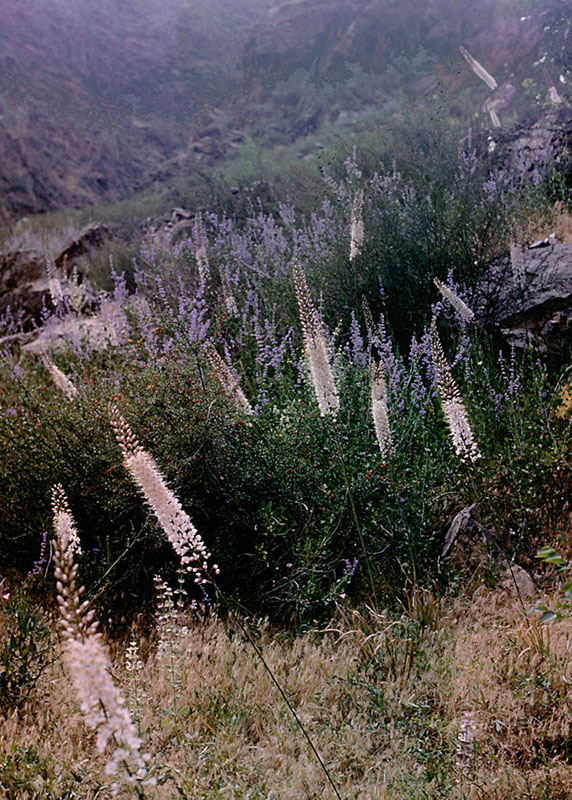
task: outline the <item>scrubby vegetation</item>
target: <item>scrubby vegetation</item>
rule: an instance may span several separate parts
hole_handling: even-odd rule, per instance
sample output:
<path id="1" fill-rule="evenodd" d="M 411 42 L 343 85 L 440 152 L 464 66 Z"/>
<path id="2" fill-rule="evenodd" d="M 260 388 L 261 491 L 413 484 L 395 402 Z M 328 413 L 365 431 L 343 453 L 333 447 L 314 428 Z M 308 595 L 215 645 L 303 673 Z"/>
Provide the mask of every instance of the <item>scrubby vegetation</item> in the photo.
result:
<path id="1" fill-rule="evenodd" d="M 566 181 L 556 173 L 509 175 L 476 158 L 470 137 L 459 151 L 450 138 L 418 138 L 412 157 L 374 166 L 354 150 L 343 163 L 322 168 L 322 194 L 309 215 L 284 201 L 271 210 L 253 202 L 248 217 L 210 211 L 174 246 L 148 245 L 139 252 L 128 279 L 112 269 L 113 292 L 98 297 L 99 341 L 76 332 L 62 344 L 61 325 L 78 317 L 64 297 L 43 328 L 54 340 L 43 361 L 10 340 L 2 348 L 0 402 L 2 566 L 2 742 L 0 784 L 7 798 L 108 797 L 120 775 L 119 796 L 179 797 L 368 797 L 565 797 L 568 790 L 567 622 L 551 637 L 508 586 L 489 592 L 499 581 L 499 564 L 483 556 L 466 564 L 441 557 L 444 535 L 454 514 L 474 502 L 508 560 L 531 568 L 538 547 L 551 542 L 566 553 L 572 471 L 566 361 L 506 350 L 470 316 L 490 261 L 508 258 L 508 246 L 548 216 L 555 200 L 568 204 Z M 75 583 L 75 569 L 111 646 L 111 675 L 125 697 L 140 743 L 129 732 L 137 770 L 107 776 L 108 749 L 99 748 L 76 710 L 80 656 L 93 647 L 94 663 L 107 663 Z M 80 693 L 84 716 L 93 727 L 111 725 L 109 709 L 92 709 Z M 66 625 L 62 662 L 53 629 L 55 594 Z M 196 531 L 210 553 L 185 562 Z M 5 319 L 5 334 L 18 333 L 16 310 Z M 64 495 L 51 507 L 53 485 L 62 484 Z M 77 688 L 72 696 L 62 664 Z M 181 559 L 196 571 L 180 574 Z"/>

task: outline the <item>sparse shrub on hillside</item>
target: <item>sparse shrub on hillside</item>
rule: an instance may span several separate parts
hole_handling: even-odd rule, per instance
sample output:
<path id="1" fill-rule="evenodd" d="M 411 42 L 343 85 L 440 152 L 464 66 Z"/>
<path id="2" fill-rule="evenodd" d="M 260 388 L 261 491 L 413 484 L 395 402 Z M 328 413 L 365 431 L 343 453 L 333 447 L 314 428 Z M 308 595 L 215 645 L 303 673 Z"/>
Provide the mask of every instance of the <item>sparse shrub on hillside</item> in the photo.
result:
<path id="1" fill-rule="evenodd" d="M 508 552 L 525 551 L 546 526 L 556 527 L 562 513 L 560 499 L 571 475 L 563 454 L 568 441 L 566 424 L 550 415 L 552 375 L 530 356 L 508 362 L 458 310 L 468 308 L 470 268 L 498 246 L 512 210 L 505 183 L 483 179 L 468 145 L 459 163 L 447 159 L 440 176 L 420 173 L 421 160 L 367 177 L 355 151 L 345 161 L 341 178 L 324 172 L 326 198 L 307 219 L 285 203 L 274 216 L 260 208 L 241 222 L 219 213 L 203 213 L 202 224 L 168 250 L 150 245 L 140 256 L 136 274 L 139 295 L 129 298 L 124 280 L 114 276 L 119 345 L 100 352 L 79 339 L 46 361 L 69 400 L 38 361 L 6 351 L 2 361 L 0 436 L 4 450 L 0 468 L 7 494 L 0 511 L 7 535 L 2 557 L 28 572 L 45 528 L 50 485 L 57 479 L 66 486 L 86 539 L 84 557 L 92 590 L 109 609 L 120 600 L 126 614 L 147 602 L 159 559 L 168 578 L 177 566 L 153 515 L 148 512 L 123 469 L 107 421 L 107 405 L 111 400 L 165 473 L 165 478 L 221 567 L 220 588 L 244 600 L 270 613 L 305 621 L 324 616 L 340 593 L 373 598 L 437 570 L 441 529 L 463 504 L 480 501 Z M 465 465 L 459 461 L 440 411 L 436 383 L 444 380 L 433 362 L 428 319 L 438 317 L 443 359 L 464 405 L 481 458 Z M 320 417 L 326 407 L 310 380 L 303 349 L 317 338 L 307 325 L 312 317 L 320 318 L 321 358 L 327 352 L 329 396 L 337 414 Z M 299 263 L 313 308 L 301 326 L 292 270 Z M 384 372 L 384 424 L 380 427 L 379 375 L 372 407 L 371 363 Z M 391 446 L 380 448 L 380 428 L 391 432 Z"/>

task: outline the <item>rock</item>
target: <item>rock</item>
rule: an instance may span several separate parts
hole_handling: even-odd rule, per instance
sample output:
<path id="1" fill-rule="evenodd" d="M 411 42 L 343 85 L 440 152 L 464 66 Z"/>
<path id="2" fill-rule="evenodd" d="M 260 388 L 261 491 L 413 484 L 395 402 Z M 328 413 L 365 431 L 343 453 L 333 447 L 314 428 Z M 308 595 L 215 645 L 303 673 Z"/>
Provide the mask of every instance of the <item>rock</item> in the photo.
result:
<path id="1" fill-rule="evenodd" d="M 49 287 L 47 263 L 44 257 L 36 251 L 30 250 L 0 255 L 0 317 L 10 313 L 19 320 L 19 324 L 23 330 L 29 330 L 40 323 L 42 311 L 45 306 L 52 307 L 48 291 Z"/>
<path id="2" fill-rule="evenodd" d="M 481 508 L 479 504 L 476 503 L 461 510 L 454 518 L 450 526 L 445 538 L 441 553 L 441 558 L 445 558 L 454 546 L 465 548 L 467 545 L 471 545 L 475 539 L 485 541 L 484 536 L 485 529 L 480 520 Z"/>
<path id="3" fill-rule="evenodd" d="M 521 599 L 529 601 L 537 594 L 537 590 L 533 581 L 529 574 L 522 567 L 515 563 L 511 563 L 505 560 L 500 565 L 500 572 L 502 577 L 501 586 L 510 593 L 516 593 Z"/>
<path id="4" fill-rule="evenodd" d="M 523 599 L 528 600 L 536 594 L 536 588 L 530 576 L 521 566 L 508 560 L 505 553 L 491 532 L 481 522 L 481 506 L 475 503 L 462 509 L 454 518 L 446 535 L 440 558 L 447 558 L 455 561 L 461 569 L 477 569 L 487 563 L 494 569 L 498 570 L 501 580 L 501 586 L 509 592 L 516 592 Z"/>
<path id="5" fill-rule="evenodd" d="M 516 94 L 516 88 L 511 82 L 505 82 L 496 88 L 490 96 L 482 103 L 481 110 L 484 113 L 491 113 L 491 111 L 498 114 L 501 111 L 509 107 L 513 100 Z"/>
<path id="6" fill-rule="evenodd" d="M 487 148 L 492 153 L 490 161 L 493 166 L 500 167 L 515 176 L 520 176 L 523 181 L 529 182 L 534 173 L 542 174 L 547 165 L 557 160 L 559 172 L 568 173 L 572 170 L 572 108 L 567 106 L 549 110 L 532 121 L 519 124 L 510 129 L 493 132 L 494 149 L 490 150 L 490 143 L 483 140 L 482 146 L 483 154 Z"/>
<path id="7" fill-rule="evenodd" d="M 64 319 L 51 318 L 46 325 L 42 326 L 32 338 L 28 337 L 21 343 L 21 349 L 26 352 L 37 355 L 59 349 L 65 349 L 75 342 L 84 341 L 94 350 L 102 351 L 111 346 L 119 346 L 127 334 L 127 325 L 122 307 L 115 301 L 107 299 L 101 305 L 97 313 L 88 317 L 81 315 L 68 314 Z"/>
<path id="8" fill-rule="evenodd" d="M 501 333 L 508 344 L 521 349 L 533 346 L 543 353 L 558 353 L 570 338 L 572 330 L 572 244 L 557 242 L 550 236 L 524 251 L 513 250 L 512 259 L 508 256 L 492 264 L 487 277 L 479 286 L 474 308 L 477 319 L 485 326 Z"/>
<path id="9" fill-rule="evenodd" d="M 142 248 L 151 247 L 168 248 L 185 234 L 190 235 L 194 227 L 195 212 L 180 208 L 174 208 L 167 214 L 148 218 L 139 225 L 142 233 Z"/>
<path id="10" fill-rule="evenodd" d="M 82 257 L 86 255 L 92 250 L 100 247 L 109 242 L 112 238 L 112 234 L 108 225 L 99 222 L 95 222 L 88 225 L 81 230 L 76 237 L 66 243 L 54 260 L 55 266 L 65 272 Z"/>

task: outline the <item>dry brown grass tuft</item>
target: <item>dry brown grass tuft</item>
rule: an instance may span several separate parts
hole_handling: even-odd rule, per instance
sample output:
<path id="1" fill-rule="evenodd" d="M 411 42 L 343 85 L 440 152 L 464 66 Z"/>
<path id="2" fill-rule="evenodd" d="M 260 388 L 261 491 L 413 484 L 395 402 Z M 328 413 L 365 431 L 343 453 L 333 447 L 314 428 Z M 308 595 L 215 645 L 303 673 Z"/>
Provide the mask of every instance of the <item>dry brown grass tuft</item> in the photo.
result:
<path id="1" fill-rule="evenodd" d="M 479 590 L 478 595 L 457 624 L 451 700 L 451 715 L 457 728 L 469 727 L 468 741 L 463 745 L 464 781 L 485 798 L 529 797 L 555 798 L 572 796 L 572 775 L 568 762 L 570 756 L 572 657 L 570 637 L 572 625 L 568 620 L 555 626 L 540 625 L 537 614 L 532 613 L 525 616 L 513 596 L 505 592 Z"/>
<path id="2" fill-rule="evenodd" d="M 404 602 L 401 616 L 365 608 L 340 607 L 335 620 L 324 630 L 295 635 L 275 630 L 263 622 L 247 621 L 251 634 L 307 729 L 344 798 L 453 798 L 557 800 L 572 795 L 572 777 L 569 765 L 571 721 L 570 684 L 572 680 L 571 623 L 541 627 L 534 615 L 524 616 L 514 597 L 503 591 L 478 590 L 470 600 L 439 600 L 430 591 L 416 588 Z M 331 796 L 323 774 L 263 666 L 237 625 L 214 618 L 203 620 L 180 617 L 180 634 L 170 651 L 158 653 L 153 641 L 140 642 L 139 650 L 148 656 L 136 670 L 127 670 L 122 648 L 116 647 L 112 674 L 125 694 L 158 776 L 168 779 L 147 793 L 154 798 L 310 798 Z M 106 754 L 98 755 L 93 737 L 85 728 L 59 660 L 42 677 L 38 691 L 42 701 L 0 720 L 0 797 L 6 780 L 8 757 L 12 748 L 33 747 L 51 767 L 35 777 L 37 792 L 5 797 L 107 798 L 110 785 L 104 773 Z M 59 781 L 66 781 L 68 794 L 47 791 Z"/>

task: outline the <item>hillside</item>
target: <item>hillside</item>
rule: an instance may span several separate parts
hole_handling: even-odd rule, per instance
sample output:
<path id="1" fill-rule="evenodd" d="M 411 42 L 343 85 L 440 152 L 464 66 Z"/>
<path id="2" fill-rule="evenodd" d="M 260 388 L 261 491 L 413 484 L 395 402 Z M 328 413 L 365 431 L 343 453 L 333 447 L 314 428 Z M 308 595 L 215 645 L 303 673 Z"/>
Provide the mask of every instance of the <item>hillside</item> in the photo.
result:
<path id="1" fill-rule="evenodd" d="M 566 4 L 529 2 L 522 10 L 510 2 L 491 2 L 460 8 L 458 3 L 378 0 L 293 0 L 289 2 L 254 0 L 239 3 L 176 0 L 129 3 L 44 0 L 5 0 L 0 38 L 0 188 L 6 220 L 28 213 L 116 200 L 237 153 L 249 136 L 265 147 L 283 144 L 330 127 L 341 131 L 358 120 L 371 120 L 371 125 L 424 108 L 465 128 L 469 125 L 487 125 L 481 106 L 490 93 L 458 51 L 460 44 L 477 57 L 500 85 L 503 124 L 510 124 L 546 102 L 550 86 L 557 82 L 560 93 L 567 91 L 559 76 L 568 69 L 565 36 Z"/>

